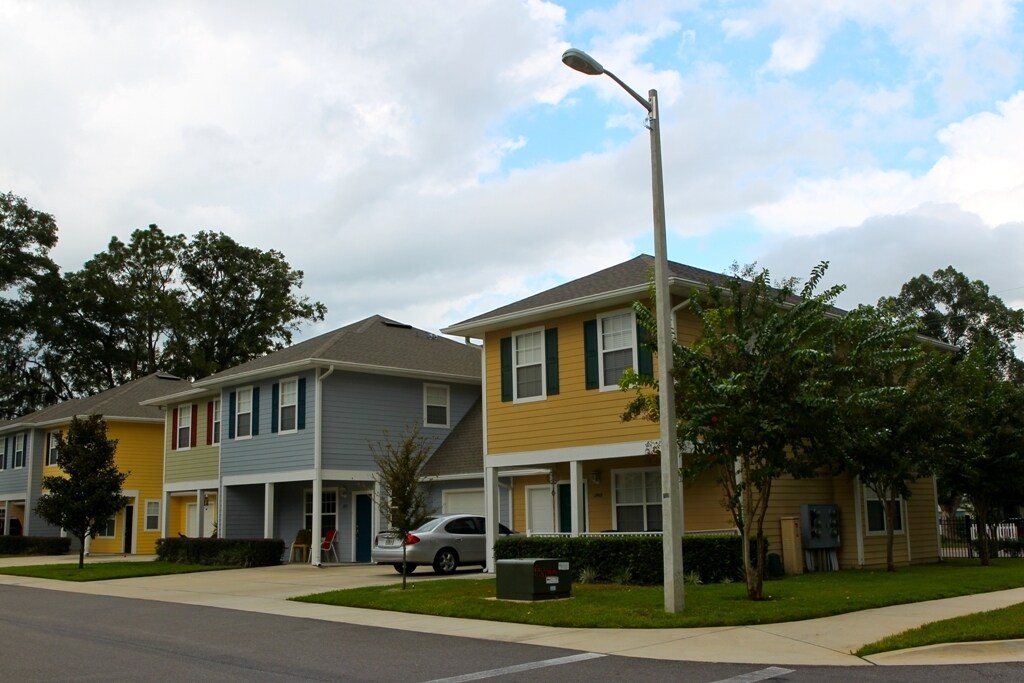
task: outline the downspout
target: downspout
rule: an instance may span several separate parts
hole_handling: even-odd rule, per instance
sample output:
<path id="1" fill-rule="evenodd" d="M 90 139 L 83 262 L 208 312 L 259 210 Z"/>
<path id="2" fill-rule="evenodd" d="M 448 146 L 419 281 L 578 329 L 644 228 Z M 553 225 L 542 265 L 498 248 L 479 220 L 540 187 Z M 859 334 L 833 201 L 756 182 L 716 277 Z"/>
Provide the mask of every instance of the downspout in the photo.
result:
<path id="1" fill-rule="evenodd" d="M 672 308 L 671 311 L 672 338 L 674 341 L 678 341 L 677 330 L 677 312 L 689 307 L 692 302 L 692 298 L 687 298 Z"/>
<path id="2" fill-rule="evenodd" d="M 310 561 L 314 566 L 321 567 L 321 549 L 322 527 L 321 519 L 322 505 L 322 405 L 323 380 L 334 372 L 335 367 L 332 363 L 326 373 L 321 374 L 321 369 L 317 368 L 315 399 L 314 450 L 314 464 L 312 502 L 312 531 Z"/>

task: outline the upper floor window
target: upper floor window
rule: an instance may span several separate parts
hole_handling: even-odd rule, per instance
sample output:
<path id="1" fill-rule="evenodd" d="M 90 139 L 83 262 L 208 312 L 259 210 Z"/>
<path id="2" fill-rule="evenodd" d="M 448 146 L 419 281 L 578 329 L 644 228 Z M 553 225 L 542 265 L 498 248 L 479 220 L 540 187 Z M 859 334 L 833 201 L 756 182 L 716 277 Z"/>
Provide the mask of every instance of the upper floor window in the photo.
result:
<path id="1" fill-rule="evenodd" d="M 209 440 L 212 444 L 216 444 L 220 443 L 221 422 L 221 401 L 219 398 L 212 401 L 212 413 L 210 423 L 208 427 L 211 431 L 211 439 Z"/>
<path id="2" fill-rule="evenodd" d="M 868 533 L 885 533 L 888 529 L 886 510 L 886 501 L 882 499 L 869 486 L 864 488 Z M 895 509 L 895 517 L 893 527 L 894 533 L 902 533 L 904 508 L 902 498 L 897 496 L 893 502 Z"/>
<path id="3" fill-rule="evenodd" d="M 57 448 L 58 444 L 58 432 L 51 432 L 47 434 L 47 446 L 45 464 L 49 466 L 58 465 L 58 452 Z"/>
<path id="4" fill-rule="evenodd" d="M 430 427 L 449 427 L 449 387 L 444 385 L 438 385 L 424 384 L 424 425 Z"/>
<path id="5" fill-rule="evenodd" d="M 19 434 L 14 437 L 14 443 L 12 467 L 16 469 L 25 467 L 25 434 Z"/>
<path id="6" fill-rule="evenodd" d="M 599 357 L 602 388 L 618 387 L 618 383 L 625 371 L 635 367 L 635 325 L 632 312 L 623 312 L 598 318 L 600 349 Z"/>
<path id="7" fill-rule="evenodd" d="M 191 446 L 192 423 L 192 405 L 184 405 L 177 408 L 176 441 L 176 449 L 187 449 Z"/>
<path id="8" fill-rule="evenodd" d="M 297 430 L 298 383 L 297 379 L 291 379 L 280 382 L 280 400 L 279 417 L 280 431 L 285 432 Z"/>
<path id="9" fill-rule="evenodd" d="M 515 400 L 521 400 L 544 397 L 544 385 L 543 381 L 544 343 L 543 331 L 539 329 L 513 335 L 513 364 Z"/>
<path id="10" fill-rule="evenodd" d="M 238 438 L 244 438 L 252 436 L 253 398 L 253 389 L 250 387 L 237 390 L 237 401 L 235 421 L 236 423 L 236 429 L 235 433 Z"/>

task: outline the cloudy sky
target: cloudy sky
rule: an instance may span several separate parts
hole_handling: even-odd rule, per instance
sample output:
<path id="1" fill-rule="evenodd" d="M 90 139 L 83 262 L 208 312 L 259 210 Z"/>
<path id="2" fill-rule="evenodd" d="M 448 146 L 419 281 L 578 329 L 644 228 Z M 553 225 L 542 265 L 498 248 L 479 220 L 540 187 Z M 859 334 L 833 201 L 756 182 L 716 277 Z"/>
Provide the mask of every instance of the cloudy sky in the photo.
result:
<path id="1" fill-rule="evenodd" d="M 175 2 L 0 0 L 0 191 L 11 191 L 57 217 L 61 241 L 53 255 L 64 269 L 76 269 L 110 240 L 155 222 L 168 232 L 223 231 L 243 244 L 281 251 L 305 276 L 304 294 L 328 304 L 328 320 L 303 337 L 377 313 L 433 330 L 652 249 L 649 144 L 644 110 L 607 77 L 587 77 L 563 66 L 559 56 L 570 46 L 585 50 L 642 94 L 655 87 L 660 95 L 670 259 L 721 272 L 734 262 L 767 265 L 775 276 L 804 275 L 820 260 L 830 260 L 831 280 L 848 284 L 841 306 L 872 303 L 917 274 L 953 265 L 1018 307 L 1024 305 L 1024 11 L 1020 0 L 837 0 L 550 2 L 539 0 Z"/>

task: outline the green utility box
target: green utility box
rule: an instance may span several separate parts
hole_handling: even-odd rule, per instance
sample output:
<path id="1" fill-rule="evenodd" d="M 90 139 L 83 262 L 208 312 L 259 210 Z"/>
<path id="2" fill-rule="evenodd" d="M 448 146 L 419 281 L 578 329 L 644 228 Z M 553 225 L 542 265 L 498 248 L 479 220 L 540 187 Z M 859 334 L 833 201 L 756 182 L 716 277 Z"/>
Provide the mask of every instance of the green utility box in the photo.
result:
<path id="1" fill-rule="evenodd" d="M 496 566 L 497 599 L 532 601 L 548 599 L 567 598 L 571 596 L 571 576 L 568 560 L 547 558 L 516 559 L 498 560 Z"/>

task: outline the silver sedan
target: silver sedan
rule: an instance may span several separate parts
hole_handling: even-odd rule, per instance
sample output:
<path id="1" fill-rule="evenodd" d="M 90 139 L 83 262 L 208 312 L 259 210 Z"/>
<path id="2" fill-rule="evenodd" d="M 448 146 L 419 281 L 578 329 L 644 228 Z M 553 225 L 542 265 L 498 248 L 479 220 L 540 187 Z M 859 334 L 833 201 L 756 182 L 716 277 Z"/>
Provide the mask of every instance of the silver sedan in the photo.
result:
<path id="1" fill-rule="evenodd" d="M 372 561 L 378 564 L 390 564 L 400 573 L 402 568 L 404 545 L 406 556 L 406 570 L 409 574 L 419 565 L 431 565 L 437 574 L 451 574 L 461 565 L 486 565 L 486 534 L 485 519 L 480 516 L 465 514 L 449 514 L 431 518 L 417 529 L 411 532 L 403 540 L 396 532 L 384 532 L 376 536 L 371 555 Z M 504 536 L 515 533 L 499 523 L 499 533 Z"/>

